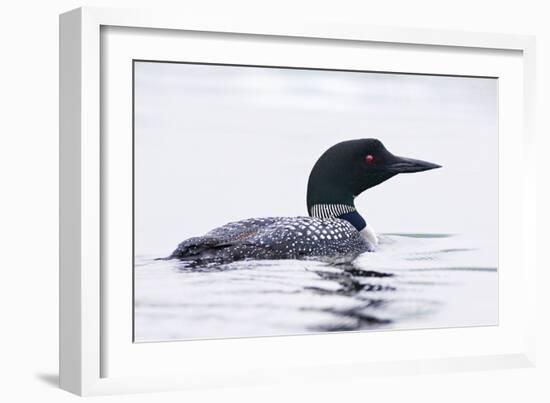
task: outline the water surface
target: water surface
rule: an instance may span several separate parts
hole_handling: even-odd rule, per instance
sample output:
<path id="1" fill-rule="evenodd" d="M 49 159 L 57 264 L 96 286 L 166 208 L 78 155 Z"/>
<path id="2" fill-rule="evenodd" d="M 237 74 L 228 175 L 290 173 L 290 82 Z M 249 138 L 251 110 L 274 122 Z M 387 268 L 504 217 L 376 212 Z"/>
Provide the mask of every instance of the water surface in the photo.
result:
<path id="1" fill-rule="evenodd" d="M 209 338 L 286 335 L 325 332 L 493 325 L 498 323 L 498 279 L 494 259 L 495 245 L 485 240 L 474 240 L 463 235 L 443 234 L 382 234 L 378 251 L 361 255 L 350 264 L 334 265 L 320 262 L 290 260 L 237 262 L 225 265 L 192 267 L 176 260 L 160 261 L 154 259 L 162 255 L 136 256 L 135 275 L 135 341 L 152 341 Z"/>

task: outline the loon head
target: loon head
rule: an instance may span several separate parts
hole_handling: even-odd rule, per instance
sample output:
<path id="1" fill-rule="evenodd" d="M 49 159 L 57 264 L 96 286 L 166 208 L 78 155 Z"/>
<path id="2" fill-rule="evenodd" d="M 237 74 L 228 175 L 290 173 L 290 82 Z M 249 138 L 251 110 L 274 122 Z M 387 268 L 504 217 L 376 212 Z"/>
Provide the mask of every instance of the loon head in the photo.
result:
<path id="1" fill-rule="evenodd" d="M 372 138 L 346 141 L 336 144 L 323 153 L 314 166 L 309 176 L 307 192 L 307 205 L 309 214 L 312 215 L 312 207 L 316 205 L 333 205 L 354 206 L 354 198 L 366 190 L 383 182 L 398 174 L 418 172 L 439 168 L 440 165 L 424 161 L 397 156 L 393 154 L 385 148 L 381 141 Z"/>

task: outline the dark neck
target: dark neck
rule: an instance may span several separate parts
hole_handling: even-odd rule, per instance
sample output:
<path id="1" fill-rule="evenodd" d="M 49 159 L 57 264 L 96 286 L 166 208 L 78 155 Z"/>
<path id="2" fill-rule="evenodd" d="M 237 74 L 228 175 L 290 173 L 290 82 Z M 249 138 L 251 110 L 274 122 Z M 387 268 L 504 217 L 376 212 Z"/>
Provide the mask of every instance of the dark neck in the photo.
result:
<path id="1" fill-rule="evenodd" d="M 362 164 L 357 165 L 349 158 L 356 153 L 357 142 L 344 142 L 339 148 L 332 147 L 323 154 L 315 164 L 309 176 L 307 188 L 307 205 L 309 216 L 321 218 L 340 218 L 349 222 L 360 231 L 366 226 L 365 221 L 356 210 L 354 204 L 354 199 L 365 190 L 375 185 L 371 176 L 367 177 L 363 174 L 364 168 Z"/>
<path id="2" fill-rule="evenodd" d="M 354 207 L 354 199 L 356 195 L 345 186 L 345 184 L 334 185 L 330 185 L 318 177 L 311 177 L 308 183 L 307 196 L 307 202 L 308 210 L 314 205 L 328 204 L 343 205 Z"/>

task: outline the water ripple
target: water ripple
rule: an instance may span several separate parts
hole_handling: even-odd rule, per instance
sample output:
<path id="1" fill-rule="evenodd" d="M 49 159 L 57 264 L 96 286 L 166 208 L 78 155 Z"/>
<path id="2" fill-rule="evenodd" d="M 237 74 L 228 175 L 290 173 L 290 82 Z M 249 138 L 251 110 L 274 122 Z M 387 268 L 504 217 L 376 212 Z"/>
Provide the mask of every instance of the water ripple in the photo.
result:
<path id="1" fill-rule="evenodd" d="M 304 333 L 453 326 L 491 325 L 496 323 L 498 310 L 497 287 L 497 271 L 485 244 L 472 242 L 469 238 L 448 234 L 387 234 L 381 237 L 381 245 L 377 252 L 363 254 L 351 264 L 334 265 L 312 261 L 247 261 L 221 265 L 202 266 L 182 263 L 175 260 L 155 260 L 155 256 L 136 256 L 135 275 L 135 341 L 167 340 L 300 334 Z"/>

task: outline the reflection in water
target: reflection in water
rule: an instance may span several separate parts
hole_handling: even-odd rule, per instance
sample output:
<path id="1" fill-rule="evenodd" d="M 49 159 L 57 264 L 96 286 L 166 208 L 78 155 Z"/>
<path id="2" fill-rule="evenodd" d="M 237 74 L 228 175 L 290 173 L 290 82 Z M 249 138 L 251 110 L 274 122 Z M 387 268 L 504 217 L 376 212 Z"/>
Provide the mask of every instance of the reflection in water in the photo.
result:
<path id="1" fill-rule="evenodd" d="M 460 236 L 429 234 L 386 234 L 383 238 L 378 252 L 364 254 L 351 263 L 336 265 L 312 261 L 249 261 L 220 265 L 199 266 L 174 260 L 156 260 L 152 257 L 137 256 L 135 271 L 135 340 L 140 341 L 300 334 L 314 332 L 482 325 L 491 325 L 497 323 L 497 271 L 485 252 L 489 246 L 482 242 L 476 244 Z"/>
<path id="2" fill-rule="evenodd" d="M 384 303 L 384 299 L 378 298 L 374 298 L 374 296 L 366 297 L 365 293 L 384 290 L 389 291 L 395 291 L 394 287 L 375 284 L 360 281 L 361 277 L 365 279 L 370 277 L 379 278 L 392 276 L 392 274 L 358 269 L 350 263 L 336 266 L 342 271 L 332 272 L 315 271 L 320 277 L 327 280 L 334 281 L 340 285 L 340 288 L 333 290 L 325 290 L 321 288 L 311 287 L 307 287 L 304 289 L 323 295 L 343 295 L 357 299 L 360 303 L 356 307 L 340 309 L 336 308 L 328 308 L 323 311 L 331 313 L 339 317 L 348 319 L 347 323 L 338 323 L 326 325 L 315 326 L 310 330 L 323 331 L 342 331 L 357 330 L 378 325 L 389 324 L 392 320 L 377 317 L 372 314 L 365 314 L 369 309 L 379 307 Z M 307 307 L 302 309 L 307 312 Z"/>

